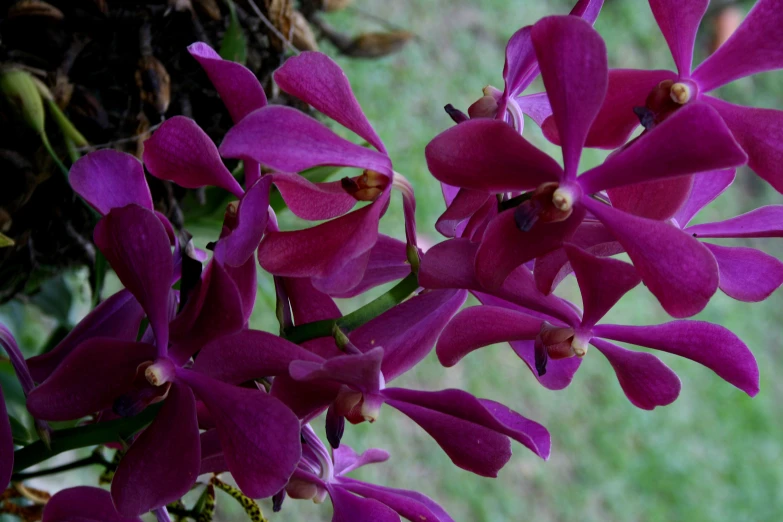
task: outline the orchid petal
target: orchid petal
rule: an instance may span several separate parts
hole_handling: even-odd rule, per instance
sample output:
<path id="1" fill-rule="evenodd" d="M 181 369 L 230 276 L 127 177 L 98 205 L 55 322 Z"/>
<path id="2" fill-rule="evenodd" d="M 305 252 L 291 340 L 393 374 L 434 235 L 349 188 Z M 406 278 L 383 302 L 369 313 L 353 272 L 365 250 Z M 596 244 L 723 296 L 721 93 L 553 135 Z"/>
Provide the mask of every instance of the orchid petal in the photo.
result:
<path id="1" fill-rule="evenodd" d="M 132 384 L 137 374 L 137 367 L 143 363 L 154 359 L 156 351 L 152 345 L 106 338 L 90 338 L 83 342 L 69 354 L 46 380 L 32 391 L 27 398 L 27 408 L 34 417 L 45 420 L 62 421 L 78 419 L 95 412 L 111 407 L 115 399 L 124 393 Z"/>
<path id="2" fill-rule="evenodd" d="M 750 11 L 744 21 L 724 44 L 694 71 L 693 76 L 704 93 L 710 91 L 734 80 L 764 71 L 779 69 L 783 66 L 783 48 L 780 44 L 780 28 L 783 24 L 783 13 L 777 0 L 759 0 Z"/>
<path id="3" fill-rule="evenodd" d="M 696 225 L 684 229 L 695 237 L 710 238 L 751 238 L 774 237 L 783 237 L 783 205 L 772 205 L 758 208 L 744 214 L 723 221 Z"/>
<path id="4" fill-rule="evenodd" d="M 267 233 L 259 248 L 258 259 L 261 266 L 271 274 L 290 277 L 325 277 L 334 274 L 350 261 L 368 252 L 376 243 L 378 235 L 378 222 L 389 201 L 388 188 L 375 202 L 360 209 L 312 228 L 290 232 L 271 232 Z"/>
<path id="5" fill-rule="evenodd" d="M 327 486 L 333 505 L 335 511 L 331 522 L 399 522 L 400 518 L 398 514 L 389 507 L 374 499 L 360 497 L 351 493 L 339 486 L 331 484 Z"/>
<path id="6" fill-rule="evenodd" d="M 188 51 L 199 63 L 204 70 L 223 101 L 234 123 L 238 122 L 251 112 L 266 105 L 267 99 L 257 78 L 248 68 L 236 62 L 222 59 L 218 53 L 206 44 L 202 42 L 197 42 L 188 46 Z"/>
<path id="7" fill-rule="evenodd" d="M 355 205 L 357 200 L 344 189 L 340 181 L 328 183 L 312 183 L 300 175 L 276 173 L 271 175 L 273 182 L 279 191 L 288 208 L 298 217 L 308 220 L 322 220 L 331 219 L 344 214 L 352 209 Z"/>
<path id="8" fill-rule="evenodd" d="M 289 373 L 292 378 L 298 381 L 308 381 L 329 380 L 350 386 L 366 395 L 378 393 L 382 387 L 381 376 L 381 367 L 383 360 L 384 350 L 380 345 L 363 354 L 338 356 L 322 362 L 306 361 L 298 360 L 291 363 L 289 367 Z"/>
<path id="9" fill-rule="evenodd" d="M 289 365 L 296 360 L 320 362 L 322 358 L 303 348 L 275 335 L 266 332 L 254 330 L 243 330 L 234 334 L 219 337 L 202 348 L 193 367 L 193 369 L 215 379 L 231 384 L 237 384 L 264 377 L 288 374 Z"/>
<path id="10" fill-rule="evenodd" d="M 535 341 L 515 341 L 509 343 L 519 358 L 523 360 L 539 383 L 546 388 L 552 390 L 558 390 L 566 388 L 571 382 L 576 372 L 581 365 L 582 359 L 577 357 L 573 357 L 560 359 L 550 359 L 547 364 L 545 375 L 539 375 L 536 368 L 535 347 Z"/>
<path id="11" fill-rule="evenodd" d="M 337 319 L 341 317 L 342 313 L 332 298 L 315 288 L 310 279 L 300 278 L 281 278 L 290 304 L 295 324 L 301 324 L 328 319 Z M 329 358 L 343 353 L 336 345 L 334 338 L 330 334 L 329 336 L 305 342 L 301 345 L 308 350 L 324 358 Z"/>
<path id="12" fill-rule="evenodd" d="M 366 350 L 373 346 L 383 347 L 384 355 L 381 370 L 387 383 L 411 369 L 423 359 L 432 349 L 438 336 L 449 321 L 464 303 L 467 297 L 467 292 L 463 290 L 436 290 L 420 294 L 389 310 L 350 333 L 349 338 L 360 350 Z"/>
<path id="13" fill-rule="evenodd" d="M 583 203 L 609 230 L 617 239 L 626 251 L 645 284 L 669 314 L 678 318 L 691 316 L 702 310 L 717 289 L 719 280 L 717 265 L 713 256 L 699 241 L 668 223 L 637 217 L 615 210 L 608 206 L 586 198 Z"/>
<path id="14" fill-rule="evenodd" d="M 430 498 L 419 492 L 386 487 L 362 482 L 351 478 L 341 477 L 338 482 L 342 488 L 367 498 L 371 498 L 380 502 L 392 509 L 408 520 L 427 522 L 454 522 L 445 510 Z"/>
<path id="15" fill-rule="evenodd" d="M 642 409 L 651 410 L 658 406 L 664 406 L 673 402 L 679 395 L 681 385 L 680 380 L 675 373 L 656 357 L 648 353 L 631 351 L 594 337 L 590 342 L 605 356 L 612 366 L 623 390 L 631 403 Z"/>
<path id="16" fill-rule="evenodd" d="M 467 354 L 479 348 L 498 343 L 534 339 L 540 332 L 542 323 L 540 319 L 528 315 L 514 310 L 492 306 L 473 306 L 460 311 L 446 327 L 438 339 L 436 351 L 439 360 L 443 366 L 450 367 L 455 365 Z"/>
<path id="17" fill-rule="evenodd" d="M 578 16 L 589 22 L 590 24 L 594 24 L 599 14 L 604 3 L 604 0 L 578 0 L 570 12 L 570 15 Z"/>
<path id="18" fill-rule="evenodd" d="M 129 154 L 113 150 L 99 150 L 86 155 L 74 163 L 70 169 L 68 179 L 72 189 L 103 215 L 107 214 L 114 208 L 124 207 L 129 204 L 136 204 L 150 210 L 154 207 L 142 165 L 135 157 Z"/>
<path id="19" fill-rule="evenodd" d="M 527 26 L 520 29 L 509 39 L 505 51 L 505 61 L 503 73 L 505 84 L 504 98 L 513 98 L 522 93 L 532 82 L 539 73 L 539 69 L 530 34 L 532 26 Z"/>
<path id="20" fill-rule="evenodd" d="M 122 283 L 133 295 L 145 311 L 156 337 L 159 351 L 166 353 L 169 334 L 168 301 L 173 270 L 173 263 L 168 235 L 157 216 L 151 211 L 135 205 L 130 205 L 122 208 L 116 208 L 99 221 L 95 228 L 94 239 L 96 245 L 104 255 Z"/>
<path id="21" fill-rule="evenodd" d="M 556 161 L 532 145 L 507 124 L 501 120 L 476 119 L 451 127 L 434 138 L 424 149 L 429 169 L 435 178 L 442 182 L 459 187 L 490 192 L 501 192 L 533 189 L 546 182 L 557 181 L 562 175 L 562 170 Z"/>
<path id="22" fill-rule="evenodd" d="M 227 133 L 220 147 L 220 153 L 225 157 L 256 161 L 274 170 L 291 173 L 298 172 L 317 166 L 329 165 L 355 167 L 372 170 L 390 176 L 392 173 L 391 162 L 385 154 L 350 142 L 340 137 L 321 123 L 293 108 L 281 106 L 267 106 L 248 115 Z"/>
<path id="23" fill-rule="evenodd" d="M 220 238 L 215 249 L 215 255 L 221 262 L 233 267 L 241 266 L 251 257 L 257 248 L 267 227 L 268 218 L 269 192 L 272 180 L 268 177 L 264 177 L 249 189 L 239 202 L 236 219 L 236 227 L 226 236 Z"/>
<path id="24" fill-rule="evenodd" d="M 693 185 L 688 199 L 685 203 L 674 216 L 674 220 L 678 223 L 680 227 L 685 227 L 695 215 L 726 190 L 733 182 L 735 178 L 736 169 L 730 169 L 717 172 L 706 172 L 693 177 Z"/>
<path id="25" fill-rule="evenodd" d="M 565 175 L 567 179 L 575 179 L 582 150 L 589 130 L 599 111 L 607 91 L 608 73 L 606 46 L 601 38 L 588 22 L 573 16 L 553 16 L 542 19 L 533 26 L 531 36 L 546 90 L 562 144 Z"/>
<path id="26" fill-rule="evenodd" d="M 244 264 L 234 267 L 227 265 L 223 267 L 228 275 L 234 283 L 240 296 L 242 311 L 243 309 L 243 323 L 247 324 L 252 314 L 255 304 L 258 286 L 256 263 L 255 257 L 250 256 Z"/>
<path id="27" fill-rule="evenodd" d="M 338 64 L 325 54 L 317 52 L 303 52 L 286 61 L 274 74 L 274 80 L 283 91 L 300 99 L 361 137 L 381 152 L 386 153 L 385 147 L 367 119 L 353 93 L 347 77 Z"/>
<path id="28" fill-rule="evenodd" d="M 720 271 L 720 289 L 732 298 L 746 302 L 757 302 L 762 301 L 771 295 L 783 282 L 783 263 L 774 257 L 753 248 L 741 247 L 728 247 L 704 243 L 715 257 Z"/>
<path id="29" fill-rule="evenodd" d="M 692 192 L 695 176 L 691 175 L 646 182 L 613 188 L 607 191 L 610 200 L 614 208 L 642 217 L 658 220 L 666 220 L 674 216 L 677 212 L 687 201 Z M 698 175 L 702 177 L 711 176 L 712 172 Z"/>
<path id="30" fill-rule="evenodd" d="M 759 370 L 754 356 L 743 342 L 734 334 L 722 326 L 699 321 L 675 321 L 664 324 L 651 326 L 633 326 L 597 325 L 592 332 L 597 336 L 668 352 L 697 362 L 712 370 L 719 376 L 751 396 L 755 396 L 759 390 Z"/>
<path id="31" fill-rule="evenodd" d="M 679 73 L 680 77 L 688 77 L 690 73 L 697 30 L 709 4 L 709 0 L 693 0 L 685 3 L 674 0 L 650 0 L 650 6 L 654 16 L 665 38 L 670 49 Z"/>
<path id="32" fill-rule="evenodd" d="M 330 295 L 346 294 L 349 293 L 360 284 L 363 279 L 368 266 L 371 253 L 371 247 L 357 256 L 347 259 L 340 269 L 333 272 L 322 277 L 313 277 L 311 280 L 314 287 L 320 291 Z"/>
<path id="33" fill-rule="evenodd" d="M 143 161 L 150 173 L 157 178 L 171 181 L 185 188 L 198 188 L 204 186 L 217 186 L 229 191 L 238 198 L 242 198 L 243 190 L 222 162 L 216 146 L 205 132 L 191 119 L 181 116 L 176 116 L 165 121 L 144 144 Z"/>
<path id="34" fill-rule="evenodd" d="M 738 146 L 727 126 L 721 119 L 719 114 L 705 103 L 687 105 L 619 152 L 611 156 L 601 165 L 580 176 L 579 182 L 585 194 L 590 194 L 616 187 L 696 173 L 739 166 L 747 162 L 747 156 Z"/>
<path id="35" fill-rule="evenodd" d="M 509 103 L 514 103 L 524 115 L 529 116 L 540 128 L 544 123 L 552 114 L 552 110 L 547 93 L 541 93 L 521 96 L 510 101 Z"/>
<path id="36" fill-rule="evenodd" d="M 382 449 L 372 448 L 367 450 L 361 454 L 357 454 L 350 446 L 341 443 L 340 447 L 333 450 L 334 470 L 335 475 L 344 475 L 366 465 L 377 463 L 386 462 L 390 457 L 389 453 Z"/>
<path id="37" fill-rule="evenodd" d="M 488 289 L 496 289 L 500 287 L 511 272 L 521 265 L 558 248 L 572 236 L 584 217 L 584 209 L 581 205 L 574 208 L 571 216 L 563 221 L 551 223 L 537 223 L 528 231 L 520 230 L 515 218 L 515 209 L 510 209 L 501 213 L 488 225 L 475 259 L 476 274 L 480 282 Z"/>
<path id="38" fill-rule="evenodd" d="M 575 273 L 582 296 L 584 312 L 581 325 L 585 329 L 591 328 L 629 291 L 638 285 L 641 279 L 635 268 L 630 264 L 614 259 L 596 257 L 574 245 L 566 244 L 565 249 L 570 263 Z"/>
<path id="39" fill-rule="evenodd" d="M 406 243 L 379 233 L 378 239 L 374 246 L 370 249 L 368 262 L 360 282 L 350 290 L 333 293 L 333 297 L 344 298 L 354 297 L 385 283 L 402 279 L 411 272 L 411 266 L 407 258 Z"/>
<path id="40" fill-rule="evenodd" d="M 198 476 L 200 465 L 200 442 L 194 395 L 187 386 L 173 382 L 161 409 L 150 426 L 141 433 L 121 460 L 112 481 L 112 497 L 119 512 L 128 516 L 137 516 L 181 498 L 188 492 Z"/>
<path id="41" fill-rule="evenodd" d="M 749 157 L 748 166 L 762 178 L 775 188 L 779 192 L 783 193 L 783 177 L 780 166 L 783 162 L 783 143 L 775 138 L 783 132 L 783 111 L 777 110 L 745 107 L 728 103 L 709 96 L 705 96 L 706 101 L 718 111 L 740 145 Z"/>
<path id="42" fill-rule="evenodd" d="M 214 419 L 227 465 L 239 487 L 245 495 L 255 498 L 272 496 L 284 487 L 297 465 L 301 456 L 300 433 L 300 423 L 294 414 L 279 400 L 260 391 L 229 385 L 195 372 L 185 370 L 178 373 L 178 377 L 188 384 L 200 400 L 204 402 Z"/>
<path id="43" fill-rule="evenodd" d="M 435 226 L 436 230 L 446 237 L 452 238 L 455 237 L 457 228 L 461 223 L 467 220 L 485 204 L 493 196 L 483 191 L 464 189 L 460 189 L 456 196 L 448 206 L 446 210 L 438 219 Z"/>
<path id="44" fill-rule="evenodd" d="M 97 487 L 79 486 L 62 490 L 57 493 L 49 499 L 44 508 L 42 522 L 142 522 L 141 517 L 124 517 L 117 512 L 109 492 Z"/>

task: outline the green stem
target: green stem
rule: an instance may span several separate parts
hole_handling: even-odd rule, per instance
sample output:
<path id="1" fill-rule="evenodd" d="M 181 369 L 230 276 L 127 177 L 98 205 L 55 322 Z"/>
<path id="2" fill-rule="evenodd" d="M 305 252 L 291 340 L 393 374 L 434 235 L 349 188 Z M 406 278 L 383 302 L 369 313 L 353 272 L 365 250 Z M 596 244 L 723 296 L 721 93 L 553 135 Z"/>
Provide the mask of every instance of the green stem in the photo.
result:
<path id="1" fill-rule="evenodd" d="M 45 133 L 41 133 L 40 137 L 45 148 L 55 163 L 58 168 L 59 168 L 66 178 L 66 180 L 68 179 L 69 171 L 67 167 L 61 161 L 52 147 Z"/>
<path id="2" fill-rule="evenodd" d="M 285 333 L 285 339 L 297 344 L 317 338 L 332 336 L 335 328 L 339 328 L 346 333 L 356 329 L 400 303 L 410 296 L 419 287 L 417 274 L 411 273 L 387 292 L 364 306 L 338 319 L 323 320 L 304 324 L 288 329 Z"/>
<path id="3" fill-rule="evenodd" d="M 19 473 L 12 475 L 12 481 L 16 482 L 20 482 L 38 477 L 56 474 L 87 466 L 100 464 L 106 466 L 110 464 L 107 461 L 98 455 L 93 454 L 89 456 L 70 463 L 47 469 L 39 470 L 27 473 Z"/>
<path id="4" fill-rule="evenodd" d="M 19 472 L 61 453 L 75 449 L 114 442 L 121 442 L 139 431 L 152 422 L 161 405 L 155 405 L 148 408 L 140 414 L 134 417 L 115 420 L 57 431 L 52 434 L 51 449 L 47 449 L 42 441 L 38 441 L 14 452 L 14 472 Z"/>

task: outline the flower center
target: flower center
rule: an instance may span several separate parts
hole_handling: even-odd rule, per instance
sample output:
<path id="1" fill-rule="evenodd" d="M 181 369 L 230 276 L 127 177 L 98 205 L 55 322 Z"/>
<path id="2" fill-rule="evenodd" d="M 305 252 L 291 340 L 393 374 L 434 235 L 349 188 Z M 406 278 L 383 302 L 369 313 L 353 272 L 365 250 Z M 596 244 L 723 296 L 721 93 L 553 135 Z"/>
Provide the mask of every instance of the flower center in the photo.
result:
<path id="1" fill-rule="evenodd" d="M 367 169 L 361 175 L 353 178 L 348 177 L 342 178 L 341 183 L 344 190 L 351 195 L 358 201 L 374 201 L 383 191 L 387 186 L 389 182 L 389 177 L 384 174 Z"/>
<path id="2" fill-rule="evenodd" d="M 150 384 L 157 387 L 165 384 L 169 382 L 174 378 L 175 372 L 175 367 L 172 361 L 167 358 L 162 358 L 157 360 L 145 369 L 145 377 Z"/>
<path id="3" fill-rule="evenodd" d="M 577 196 L 571 187 L 563 186 L 556 182 L 548 182 L 539 186 L 528 199 L 518 206 L 514 215 L 518 228 L 523 231 L 529 231 L 537 222 L 546 223 L 560 222 L 565 220 L 571 215 Z"/>

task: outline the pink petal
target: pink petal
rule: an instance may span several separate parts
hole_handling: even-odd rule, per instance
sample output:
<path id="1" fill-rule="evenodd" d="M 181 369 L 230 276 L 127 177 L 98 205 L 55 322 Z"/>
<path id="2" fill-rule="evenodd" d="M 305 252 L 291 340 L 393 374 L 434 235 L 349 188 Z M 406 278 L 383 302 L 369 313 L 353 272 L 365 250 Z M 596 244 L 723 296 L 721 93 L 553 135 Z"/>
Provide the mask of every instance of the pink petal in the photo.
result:
<path id="1" fill-rule="evenodd" d="M 614 208 L 642 217 L 658 220 L 666 220 L 674 216 L 677 212 L 687 201 L 691 194 L 695 176 L 682 176 L 674 178 L 646 182 L 614 188 L 607 191 L 610 200 Z M 701 177 L 710 176 L 712 172 L 698 175 Z"/>
<path id="2" fill-rule="evenodd" d="M 142 522 L 141 517 L 124 517 L 117 512 L 109 492 L 97 487 L 80 486 L 61 490 L 49 499 L 44 509 L 42 522 Z"/>
<path id="3" fill-rule="evenodd" d="M 281 278 L 288 298 L 295 323 L 300 324 L 327 319 L 336 319 L 341 317 L 342 313 L 331 297 L 316 289 L 310 279 L 298 278 Z M 337 348 L 333 337 L 329 336 L 323 338 L 311 340 L 302 344 L 302 346 L 326 359 L 343 353 Z"/>
<path id="4" fill-rule="evenodd" d="M 195 42 L 188 47 L 188 52 L 197 60 L 204 70 L 223 101 L 234 123 L 238 122 L 249 113 L 267 104 L 267 100 L 259 81 L 249 69 L 239 63 L 222 59 L 219 54 L 206 44 L 202 42 Z"/>
<path id="5" fill-rule="evenodd" d="M 551 359 L 547 362 L 546 371 L 545 375 L 539 376 L 536 368 L 535 347 L 535 341 L 517 341 L 509 343 L 519 358 L 523 360 L 539 383 L 546 388 L 552 390 L 560 390 L 566 388 L 571 382 L 576 372 L 581 365 L 582 359 L 577 357 L 566 358 L 557 360 Z"/>
<path id="6" fill-rule="evenodd" d="M 695 237 L 712 238 L 746 238 L 783 237 L 783 205 L 771 205 L 762 207 L 741 215 L 724 221 L 695 225 L 687 228 L 686 231 Z"/>
<path id="7" fill-rule="evenodd" d="M 14 445 L 12 433 L 2 388 L 0 388 L 0 484 L 4 489 L 9 483 L 13 472 L 14 454 Z"/>
<path id="8" fill-rule="evenodd" d="M 769 183 L 779 192 L 783 192 L 783 177 L 780 166 L 783 161 L 783 144 L 775 138 L 783 132 L 783 111 L 777 110 L 745 107 L 728 103 L 705 95 L 705 100 L 718 111 L 743 149 L 749 157 L 748 166 L 762 178 Z"/>
<path id="9" fill-rule="evenodd" d="M 330 274 L 323 277 L 313 277 L 311 280 L 314 287 L 320 291 L 329 295 L 348 294 L 362 282 L 368 266 L 371 253 L 371 249 L 368 249 L 357 256 L 349 259 L 344 263 L 340 269 Z"/>
<path id="10" fill-rule="evenodd" d="M 661 70 L 650 71 L 629 69 L 610 69 L 606 97 L 587 137 L 585 146 L 609 149 L 617 148 L 624 144 L 639 125 L 639 120 L 633 110 L 637 106 L 645 106 L 646 100 L 651 91 L 662 81 L 670 79 L 676 79 L 677 75 L 671 71 Z M 555 143 L 559 143 L 559 138 L 550 131 L 555 127 L 547 121 L 543 126 L 546 137 Z"/>
<path id="11" fill-rule="evenodd" d="M 687 105 L 619 152 L 611 156 L 601 165 L 580 176 L 579 181 L 585 194 L 591 194 L 602 190 L 649 181 L 739 166 L 747 162 L 747 156 L 738 146 L 731 133 L 715 110 L 702 102 Z"/>
<path id="12" fill-rule="evenodd" d="M 165 353 L 168 341 L 168 300 L 173 270 L 173 263 L 168 235 L 157 216 L 151 211 L 135 205 L 120 208 L 116 208 L 97 223 L 94 232 L 94 240 L 96 245 L 104 255 L 122 283 L 134 296 L 146 313 L 156 337 L 160 352 Z"/>
<path id="13" fill-rule="evenodd" d="M 273 182 L 279 191 L 289 209 L 300 218 L 313 221 L 331 219 L 344 214 L 352 209 L 358 201 L 344 189 L 341 182 L 321 183 L 316 184 L 297 174 L 284 174 L 278 173 L 271 175 Z"/>
<path id="14" fill-rule="evenodd" d="M 219 337 L 202 348 L 193 367 L 197 371 L 223 382 L 234 384 L 240 384 L 247 381 L 264 377 L 287 374 L 290 363 L 297 360 L 317 362 L 322 361 L 320 357 L 301 347 L 270 333 L 254 330 L 244 330 L 234 334 Z"/>
<path id="15" fill-rule="evenodd" d="M 528 231 L 519 230 L 514 215 L 515 209 L 510 209 L 503 212 L 490 223 L 486 230 L 475 259 L 476 275 L 481 283 L 488 289 L 496 289 L 500 287 L 511 272 L 521 265 L 558 248 L 571 237 L 583 219 L 585 213 L 583 206 L 577 206 L 570 217 L 564 221 L 552 223 L 537 223 Z"/>
<path id="16" fill-rule="evenodd" d="M 360 455 L 348 445 L 341 444 L 339 448 L 333 450 L 334 470 L 335 475 L 344 475 L 364 466 L 369 464 L 386 462 L 390 457 L 389 453 L 384 450 L 372 448 L 367 450 Z"/>
<path id="17" fill-rule="evenodd" d="M 381 369 L 387 383 L 411 369 L 423 359 L 432 349 L 438 336 L 449 321 L 465 302 L 468 293 L 463 290 L 435 290 L 420 294 L 389 310 L 350 333 L 349 338 L 361 350 L 365 351 L 374 346 L 384 347 L 384 355 Z"/>
<path id="18" fill-rule="evenodd" d="M 596 257 L 574 245 L 566 244 L 564 248 L 577 279 L 581 293 L 584 311 L 581 326 L 586 329 L 592 328 L 626 293 L 638 285 L 641 279 L 635 268 L 631 265 L 615 259 L 604 257 Z"/>
<path id="19" fill-rule="evenodd" d="M 192 371 L 178 372 L 178 377 L 188 384 L 200 400 L 204 402 L 214 419 L 227 465 L 239 487 L 245 495 L 255 498 L 268 497 L 280 491 L 288 481 L 299 461 L 301 453 L 299 420 L 283 403 L 261 391 L 229 385 Z"/>
<path id="20" fill-rule="evenodd" d="M 221 262 L 233 267 L 241 266 L 251 257 L 257 248 L 267 227 L 269 200 L 269 192 L 272 179 L 268 177 L 264 177 L 253 185 L 240 200 L 237 210 L 236 227 L 226 236 L 220 238 L 215 249 L 215 255 Z"/>
<path id="21" fill-rule="evenodd" d="M 730 169 L 717 172 L 706 172 L 693 177 L 693 186 L 687 201 L 674 216 L 674 220 L 678 223 L 680 227 L 685 227 L 695 215 L 726 190 L 733 182 L 735 178 L 735 169 Z"/>
<path id="22" fill-rule="evenodd" d="M 428 497 L 418 492 L 385 487 L 373 484 L 369 484 L 346 477 L 341 477 L 338 482 L 342 488 L 367 498 L 372 498 L 386 505 L 408 520 L 427 522 L 454 522 L 445 510 Z"/>
<path id="23" fill-rule="evenodd" d="M 137 516 L 179 499 L 188 492 L 198 476 L 200 465 L 200 442 L 196 411 L 196 401 L 190 389 L 182 384 L 173 382 L 161 409 L 152 423 L 133 443 L 121 461 L 112 482 L 112 497 L 119 512 L 127 516 Z"/>
<path id="24" fill-rule="evenodd" d="M 670 49 L 679 73 L 681 77 L 689 77 L 691 69 L 694 45 L 696 37 L 696 32 L 709 4 L 709 0 L 695 0 L 684 3 L 673 0 L 650 0 L 650 6 L 654 16 L 667 42 Z"/>
<path id="25" fill-rule="evenodd" d="M 334 510 L 332 522 L 400 522 L 400 517 L 394 510 L 375 499 L 369 498 L 363 498 L 353 494 L 336 485 L 329 485 L 328 487 Z"/>
<path id="26" fill-rule="evenodd" d="M 238 331 L 243 328 L 245 322 L 241 297 L 235 283 L 222 266 L 213 259 L 205 271 L 196 295 L 192 295 L 181 312 L 171 323 L 172 357 L 183 363 L 201 347 L 212 340 Z"/>
<path id="27" fill-rule="evenodd" d="M 375 202 L 360 209 L 312 228 L 291 232 L 268 232 L 259 247 L 258 256 L 261 267 L 275 275 L 291 277 L 326 277 L 341 269 L 350 261 L 369 251 L 377 241 L 378 233 L 378 220 L 385 210 L 389 200 L 388 188 Z"/>
<path id="28" fill-rule="evenodd" d="M 154 359 L 156 351 L 152 345 L 106 338 L 91 338 L 82 343 L 72 351 L 46 380 L 32 391 L 27 398 L 27 407 L 31 414 L 39 419 L 57 421 L 75 420 L 95 412 L 111 407 L 115 399 L 129 389 L 137 374 L 137 369 L 140 364 Z"/>
<path id="29" fill-rule="evenodd" d="M 114 208 L 121 207 L 134 203 L 145 208 L 152 210 L 153 206 L 152 200 L 141 163 L 133 155 L 113 150 L 100 150 L 92 152 L 81 158 L 73 164 L 70 170 L 68 179 L 73 190 L 83 198 L 99 212 L 104 215 Z"/>
<path id="30" fill-rule="evenodd" d="M 621 387 L 632 404 L 642 409 L 651 410 L 658 406 L 664 406 L 670 404 L 678 397 L 681 386 L 680 380 L 675 373 L 656 357 L 648 353 L 631 351 L 594 337 L 591 342 L 608 360 L 614 369 Z"/>
<path id="31" fill-rule="evenodd" d="M 594 24 L 604 3 L 604 0 L 578 0 L 572 9 L 569 14 L 580 17 L 592 24 Z"/>
<path id="32" fill-rule="evenodd" d="M 216 429 L 210 429 L 200 434 L 201 454 L 201 463 L 199 475 L 207 473 L 218 473 L 229 472 L 227 467 Z"/>
<path id="33" fill-rule="evenodd" d="M 783 24 L 783 13 L 777 0 L 758 0 L 743 22 L 726 42 L 694 71 L 693 76 L 704 93 L 710 91 L 734 80 L 760 72 L 783 68 L 783 50 L 780 37 L 780 28 Z"/>
<path id="34" fill-rule="evenodd" d="M 555 160 L 536 148 L 503 121 L 482 118 L 468 121 L 450 128 L 434 138 L 424 150 L 430 172 L 436 179 L 451 185 L 488 192 L 501 192 L 533 189 L 546 182 L 556 181 L 562 176 L 562 170 Z"/>
<path id="35" fill-rule="evenodd" d="M 533 26 L 531 36 L 544 83 L 563 148 L 564 169 L 568 180 L 576 177 L 579 161 L 586 137 L 606 95 L 608 70 L 605 44 L 589 22 L 573 16 L 553 16 L 542 19 Z"/>
<path id="36" fill-rule="evenodd" d="M 238 197 L 242 198 L 243 190 L 222 162 L 216 146 L 205 132 L 191 119 L 181 116 L 175 116 L 162 124 L 144 144 L 143 162 L 151 174 L 160 179 L 169 180 L 185 188 L 198 188 L 204 186 L 215 186 L 223 188 Z"/>
<path id="37" fill-rule="evenodd" d="M 438 339 L 436 350 L 438 358 L 442 365 L 449 367 L 454 366 L 465 356 L 476 349 L 498 343 L 522 340 L 533 340 L 539 334 L 542 324 L 541 320 L 514 310 L 491 306 L 473 306 L 465 309 L 458 313 L 446 327 Z"/>
<path id="38" fill-rule="evenodd" d="M 438 219 L 435 226 L 436 230 L 446 237 L 455 237 L 458 225 L 467 220 L 487 202 L 493 196 L 487 192 L 467 189 L 460 189 L 456 196 L 448 206 L 446 210 Z"/>
<path id="39" fill-rule="evenodd" d="M 720 289 L 732 298 L 746 302 L 757 302 L 762 301 L 771 295 L 783 282 L 783 264 L 776 258 L 756 249 L 744 247 L 728 247 L 705 243 L 705 245 L 715 257 L 720 271 Z"/>
<path id="40" fill-rule="evenodd" d="M 289 367 L 289 373 L 292 378 L 298 381 L 308 381 L 329 380 L 350 386 L 364 394 L 377 394 L 381 388 L 381 365 L 383 361 L 384 351 L 383 347 L 378 346 L 363 354 L 338 356 L 322 362 L 306 361 L 293 361 Z"/>
<path id="41" fill-rule="evenodd" d="M 592 332 L 597 336 L 669 352 L 695 361 L 711 369 L 722 378 L 751 396 L 755 396 L 759 390 L 759 372 L 755 358 L 745 344 L 734 334 L 722 326 L 699 321 L 675 321 L 664 324 L 651 326 L 631 326 L 597 325 Z"/>
<path id="42" fill-rule="evenodd" d="M 623 252 L 623 249 L 602 223 L 595 221 L 586 221 L 582 222 L 569 242 L 574 244 L 599 257 L 608 257 Z M 564 249 L 560 248 L 537 258 L 534 267 L 534 276 L 537 289 L 546 295 L 550 295 L 563 279 L 573 271 Z"/>
<path id="43" fill-rule="evenodd" d="M 552 115 L 552 110 L 547 93 L 539 93 L 537 94 L 525 95 L 514 99 L 511 103 L 515 103 L 523 114 L 529 116 L 537 125 L 542 126 L 545 120 Z"/>
<path id="44" fill-rule="evenodd" d="M 285 61 L 284 65 L 274 73 L 274 80 L 282 90 L 302 100 L 363 138 L 381 152 L 386 152 L 383 144 L 364 114 L 351 89 L 348 79 L 337 63 L 326 55 L 318 52 L 304 52 Z"/>
<path id="45" fill-rule="evenodd" d="M 539 73 L 539 69 L 530 34 L 531 26 L 521 27 L 509 40 L 505 50 L 505 61 L 503 73 L 505 84 L 504 98 L 514 98 L 523 92 L 532 82 Z"/>
<path id="46" fill-rule="evenodd" d="M 369 252 L 369 258 L 362 278 L 358 284 L 349 290 L 330 294 L 341 299 L 354 297 L 385 283 L 402 279 L 411 272 L 411 266 L 407 258 L 406 243 L 379 233 L 378 240 Z"/>
<path id="47" fill-rule="evenodd" d="M 281 106 L 267 106 L 250 114 L 227 133 L 220 147 L 220 153 L 225 157 L 256 161 L 272 169 L 290 173 L 299 172 L 317 166 L 327 165 L 356 167 L 376 171 L 391 177 L 392 171 L 391 162 L 385 154 L 350 142 L 340 137 L 321 123 L 293 108 Z"/>
<path id="48" fill-rule="evenodd" d="M 719 280 L 717 266 L 713 256 L 701 243 L 690 235 L 667 223 L 633 216 L 614 209 L 585 197 L 583 203 L 609 230 L 617 239 L 628 254 L 648 289 L 655 295 L 665 310 L 674 317 L 688 317 L 702 310 L 717 289 Z"/>
<path id="49" fill-rule="evenodd" d="M 131 341 L 136 339 L 144 312 L 128 290 L 123 289 L 109 297 L 101 303 L 79 322 L 64 339 L 57 344 L 52 350 L 27 360 L 28 367 L 35 381 L 41 382 L 48 378 L 67 356 L 83 342 L 89 338 L 98 337 L 110 338 L 122 341 Z"/>
<path id="50" fill-rule="evenodd" d="M 256 261 L 254 257 L 249 257 L 245 263 L 239 266 L 234 267 L 227 265 L 223 267 L 235 285 L 239 293 L 243 312 L 243 318 L 244 324 L 248 322 L 252 314 L 255 304 L 258 286 L 257 276 Z"/>

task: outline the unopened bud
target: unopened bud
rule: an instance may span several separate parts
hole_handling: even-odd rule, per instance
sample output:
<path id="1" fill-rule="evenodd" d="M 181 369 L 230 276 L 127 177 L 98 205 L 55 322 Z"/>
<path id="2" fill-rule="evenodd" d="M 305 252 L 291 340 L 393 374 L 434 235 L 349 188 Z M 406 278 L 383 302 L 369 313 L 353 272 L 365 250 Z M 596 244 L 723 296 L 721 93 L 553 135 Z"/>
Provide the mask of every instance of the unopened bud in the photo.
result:
<path id="1" fill-rule="evenodd" d="M 43 136 L 45 129 L 45 113 L 41 95 L 31 75 L 26 71 L 19 69 L 12 69 L 0 73 L 0 90 L 11 104 L 25 123 L 39 134 Z"/>

